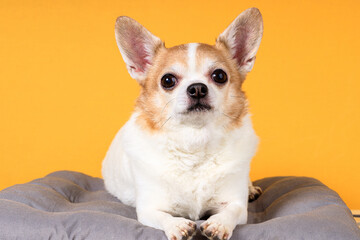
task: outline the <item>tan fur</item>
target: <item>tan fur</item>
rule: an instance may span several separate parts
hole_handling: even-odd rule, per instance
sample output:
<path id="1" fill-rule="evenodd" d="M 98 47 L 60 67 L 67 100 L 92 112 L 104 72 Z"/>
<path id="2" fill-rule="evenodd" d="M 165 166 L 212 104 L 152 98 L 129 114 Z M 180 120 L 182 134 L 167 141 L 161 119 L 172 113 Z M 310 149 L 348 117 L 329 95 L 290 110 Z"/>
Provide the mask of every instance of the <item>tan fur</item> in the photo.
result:
<path id="1" fill-rule="evenodd" d="M 167 48 L 163 47 L 159 48 L 154 58 L 154 64 L 149 68 L 148 76 L 145 82 L 144 86 L 142 86 L 141 93 L 137 99 L 135 109 L 140 115 L 137 120 L 140 125 L 145 129 L 151 131 L 159 130 L 161 126 L 166 120 L 165 115 L 163 111 L 167 111 L 164 108 L 167 102 L 168 102 L 166 94 L 161 93 L 166 91 L 162 89 L 160 85 L 160 81 L 162 76 L 169 71 L 169 67 L 175 63 L 182 64 L 185 68 L 187 65 L 187 45 L 180 45 L 175 47 Z M 159 105 L 155 103 L 155 99 L 160 99 L 161 104 Z M 180 82 L 181 80 L 181 76 L 176 76 Z"/>
<path id="2" fill-rule="evenodd" d="M 159 131 L 162 125 L 166 120 L 165 107 L 169 99 L 164 89 L 160 85 L 161 77 L 166 73 L 170 72 L 169 67 L 174 64 L 180 64 L 187 68 L 187 45 L 181 45 L 169 48 L 160 47 L 157 51 L 154 57 L 153 65 L 149 68 L 148 76 L 143 85 L 139 97 L 136 102 L 136 110 L 140 115 L 137 121 L 144 129 L 151 131 Z M 227 73 L 229 78 L 229 82 L 223 86 L 216 86 L 220 88 L 226 88 L 225 103 L 223 113 L 228 123 L 225 127 L 230 130 L 240 126 L 242 117 L 247 113 L 247 101 L 244 93 L 241 88 L 245 77 L 239 72 L 235 60 L 231 56 L 227 48 L 224 44 L 218 42 L 216 45 L 199 44 L 196 55 L 197 65 L 199 65 L 207 58 L 215 60 L 217 64 L 208 71 L 209 84 L 216 84 L 211 79 L 211 72 L 218 68 L 223 68 Z M 179 81 L 181 81 L 181 76 L 176 75 Z"/>
<path id="3" fill-rule="evenodd" d="M 236 61 L 232 58 L 228 49 L 223 43 L 218 43 L 213 46 L 204 44 L 199 45 L 198 52 L 199 58 L 211 57 L 212 58 L 217 59 L 218 62 L 223 64 L 228 76 L 230 82 L 222 87 L 226 87 L 227 93 L 226 91 L 225 97 L 223 113 L 227 117 L 231 119 L 229 123 L 225 127 L 230 130 L 240 126 L 242 117 L 247 113 L 247 102 L 245 94 L 242 90 L 242 84 L 246 76 L 239 73 L 238 68 Z M 210 83 L 215 84 L 211 80 Z M 213 68 L 210 73 L 214 70 Z"/>

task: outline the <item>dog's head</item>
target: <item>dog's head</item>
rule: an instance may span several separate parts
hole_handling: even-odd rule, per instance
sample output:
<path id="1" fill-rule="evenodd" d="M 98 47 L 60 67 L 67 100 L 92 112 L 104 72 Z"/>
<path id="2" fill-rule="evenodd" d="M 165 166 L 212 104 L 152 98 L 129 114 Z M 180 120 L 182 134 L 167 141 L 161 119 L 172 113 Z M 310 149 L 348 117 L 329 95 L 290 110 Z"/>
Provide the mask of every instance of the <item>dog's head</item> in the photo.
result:
<path id="1" fill-rule="evenodd" d="M 261 41 L 263 29 L 262 17 L 258 9 L 252 8 L 241 13 L 217 39 L 215 45 L 193 43 L 166 48 L 163 42 L 134 20 L 128 17 L 119 17 L 116 22 L 115 30 L 116 40 L 121 53 L 131 77 L 137 80 L 141 87 L 141 93 L 137 101 L 136 108 L 138 115 L 138 122 L 147 128 L 153 130 L 165 129 L 176 124 L 191 125 L 200 127 L 214 121 L 227 127 L 233 127 L 241 124 L 241 119 L 247 111 L 246 98 L 242 90 L 242 84 L 247 74 L 252 68 L 255 60 L 255 56 Z"/>

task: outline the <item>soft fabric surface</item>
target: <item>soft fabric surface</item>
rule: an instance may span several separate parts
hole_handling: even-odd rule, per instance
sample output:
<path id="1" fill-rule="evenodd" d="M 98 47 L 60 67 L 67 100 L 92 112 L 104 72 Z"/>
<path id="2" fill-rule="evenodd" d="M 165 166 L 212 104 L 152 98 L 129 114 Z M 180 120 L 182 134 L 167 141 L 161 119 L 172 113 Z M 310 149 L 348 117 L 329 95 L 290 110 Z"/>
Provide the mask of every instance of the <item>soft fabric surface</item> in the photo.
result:
<path id="1" fill-rule="evenodd" d="M 92 239 L 96 240 L 117 239 L 135 240 L 152 239 L 161 239 L 166 240 L 165 234 L 161 231 L 143 225 L 136 220 L 136 212 L 134 208 L 125 205 L 105 191 L 102 179 L 95 178 L 76 172 L 62 171 L 52 173 L 44 178 L 35 180 L 26 184 L 15 185 L 0 192 L 0 239 Z M 259 199 L 249 204 L 249 215 L 248 224 L 237 226 L 231 239 L 239 239 L 243 240 L 252 239 L 256 240 L 271 239 L 313 239 L 335 240 L 360 239 L 360 232 L 349 210 L 337 194 L 317 180 L 311 178 L 297 177 L 273 177 L 256 181 L 255 185 L 261 186 L 264 192 Z M 193 239 L 206 239 L 198 233 Z M 203 221 L 197 221 L 198 226 Z"/>

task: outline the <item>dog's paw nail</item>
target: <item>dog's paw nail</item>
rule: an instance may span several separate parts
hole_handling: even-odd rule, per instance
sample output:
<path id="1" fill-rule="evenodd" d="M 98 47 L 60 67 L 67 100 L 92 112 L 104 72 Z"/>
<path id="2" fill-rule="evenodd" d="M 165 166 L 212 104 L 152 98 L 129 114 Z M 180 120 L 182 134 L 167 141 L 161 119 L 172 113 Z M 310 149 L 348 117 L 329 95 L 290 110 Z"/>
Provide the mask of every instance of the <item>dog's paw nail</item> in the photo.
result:
<path id="1" fill-rule="evenodd" d="M 250 202 L 254 201 L 259 198 L 259 197 L 262 193 L 262 189 L 260 187 L 256 186 L 250 186 L 249 188 L 249 192 L 248 201 Z"/>
<path id="2" fill-rule="evenodd" d="M 192 222 L 188 222 L 188 225 L 193 228 L 196 228 L 196 223 Z"/>
<path id="3" fill-rule="evenodd" d="M 203 232 L 205 231 L 203 230 L 207 230 L 206 229 L 209 225 L 209 224 L 205 222 L 206 223 L 203 223 L 200 227 L 200 231 Z"/>
<path id="4" fill-rule="evenodd" d="M 191 240 L 196 231 L 196 223 L 189 220 L 178 218 L 180 219 L 174 219 L 174 222 L 168 226 L 168 227 L 165 231 L 166 235 L 169 236 L 169 240 Z"/>
<path id="5" fill-rule="evenodd" d="M 205 233 L 205 236 L 209 237 L 207 238 L 212 238 L 215 234 L 216 233 L 210 230 L 206 230 L 204 233 Z"/>
<path id="6" fill-rule="evenodd" d="M 187 237 L 188 235 L 188 234 L 187 230 L 181 230 L 181 232 L 182 236 Z"/>
<path id="7" fill-rule="evenodd" d="M 223 225 L 215 222 L 208 223 L 204 222 L 200 227 L 201 233 L 208 238 L 212 240 L 224 240 L 228 239 L 229 235 L 229 229 Z"/>

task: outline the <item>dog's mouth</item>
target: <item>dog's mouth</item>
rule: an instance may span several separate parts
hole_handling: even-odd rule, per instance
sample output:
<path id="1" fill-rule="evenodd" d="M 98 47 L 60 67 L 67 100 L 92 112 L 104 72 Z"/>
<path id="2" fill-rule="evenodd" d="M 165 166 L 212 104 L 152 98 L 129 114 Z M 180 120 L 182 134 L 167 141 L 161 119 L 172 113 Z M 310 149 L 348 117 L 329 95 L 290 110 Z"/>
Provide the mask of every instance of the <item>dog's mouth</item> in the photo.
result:
<path id="1" fill-rule="evenodd" d="M 187 111 L 188 113 L 193 112 L 204 112 L 209 111 L 213 108 L 210 105 L 199 102 L 197 102 L 193 104 L 187 108 Z"/>

